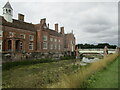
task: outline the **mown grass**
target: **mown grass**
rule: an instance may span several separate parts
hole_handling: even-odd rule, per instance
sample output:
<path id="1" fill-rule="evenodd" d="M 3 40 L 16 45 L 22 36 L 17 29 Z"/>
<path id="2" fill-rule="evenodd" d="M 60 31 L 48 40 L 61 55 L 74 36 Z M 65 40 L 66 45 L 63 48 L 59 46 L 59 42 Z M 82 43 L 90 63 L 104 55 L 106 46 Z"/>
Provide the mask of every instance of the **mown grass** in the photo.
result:
<path id="1" fill-rule="evenodd" d="M 117 58 L 118 54 L 113 54 L 115 55 L 110 55 L 107 57 L 106 57 L 103 59 L 97 62 L 91 64 L 89 67 L 80 69 L 80 71 L 79 72 L 74 74 L 70 74 L 69 76 L 65 74 L 63 75 L 59 83 L 52 84 L 47 86 L 49 88 L 81 88 L 79 87 L 84 88 L 85 86 L 85 82 L 90 76 L 91 75 L 102 69 L 106 68 L 108 64 L 115 60 Z"/>
<path id="2" fill-rule="evenodd" d="M 120 55 L 117 59 L 117 60 L 116 60 L 103 70 L 100 71 L 92 75 L 86 82 L 87 86 L 86 84 L 86 88 L 118 88 L 118 59 L 119 61 L 120 59 Z"/>

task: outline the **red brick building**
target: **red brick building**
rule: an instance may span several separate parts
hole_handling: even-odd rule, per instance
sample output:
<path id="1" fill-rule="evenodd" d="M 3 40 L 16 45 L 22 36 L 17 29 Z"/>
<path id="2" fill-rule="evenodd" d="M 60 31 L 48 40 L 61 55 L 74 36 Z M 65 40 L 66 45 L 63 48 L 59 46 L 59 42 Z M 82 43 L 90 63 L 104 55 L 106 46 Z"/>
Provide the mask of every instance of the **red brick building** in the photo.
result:
<path id="1" fill-rule="evenodd" d="M 33 57 L 39 57 L 39 58 L 47 56 L 45 57 L 59 57 L 65 54 L 63 53 L 66 52 L 74 52 L 75 48 L 75 38 L 73 34 L 74 33 L 66 34 L 64 32 L 64 27 L 60 27 L 60 33 L 59 31 L 58 24 L 55 24 L 55 30 L 53 30 L 49 28 L 49 24 L 46 24 L 46 18 L 42 19 L 41 19 L 39 24 L 35 24 L 29 23 L 24 21 L 24 15 L 20 14 L 18 14 L 18 20 L 12 18 L 13 14 L 13 10 L 9 2 L 7 2 L 5 6 L 3 8 L 3 16 L 0 16 L 0 49 L 2 52 L 4 56 L 9 56 L 13 58 L 19 59 L 17 58 L 26 58 L 26 56 L 29 57 L 32 55 L 30 54 L 34 54 Z M 36 56 L 37 55 L 39 56 Z"/>

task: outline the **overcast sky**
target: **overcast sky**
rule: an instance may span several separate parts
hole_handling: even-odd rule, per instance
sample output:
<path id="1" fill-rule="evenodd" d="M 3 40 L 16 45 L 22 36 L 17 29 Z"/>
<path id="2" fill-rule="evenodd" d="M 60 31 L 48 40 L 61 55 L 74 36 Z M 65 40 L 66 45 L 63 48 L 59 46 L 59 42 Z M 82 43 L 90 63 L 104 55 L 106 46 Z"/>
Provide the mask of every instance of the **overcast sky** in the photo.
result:
<path id="1" fill-rule="evenodd" d="M 40 22 L 40 19 L 45 18 L 47 19 L 47 23 L 49 23 L 50 27 L 50 28 L 54 29 L 54 24 L 57 23 L 59 24 L 59 29 L 60 27 L 60 26 L 64 26 L 65 30 L 65 33 L 69 33 L 73 30 L 74 33 L 77 41 L 77 45 L 79 43 L 85 43 L 94 44 L 103 43 L 118 44 L 118 5 L 117 1 L 119 0 L 111 0 L 111 2 L 108 2 L 108 0 L 105 1 L 107 2 L 99 2 L 101 0 L 97 0 L 98 2 L 94 2 L 94 0 L 90 1 L 92 2 L 87 2 L 87 0 L 84 2 L 77 2 L 77 0 L 66 2 L 64 1 L 56 2 L 53 0 L 51 1 L 53 2 L 49 2 L 46 0 L 44 2 L 41 0 L 41 2 L 30 0 L 32 1 L 27 2 L 23 2 L 23 0 L 16 0 L 21 2 L 15 2 L 15 0 L 9 0 L 14 11 L 13 18 L 17 19 L 18 12 L 19 13 L 21 13 L 25 15 L 25 21 L 28 22 L 36 24 Z M 2 8 L 6 2 L 7 0 L 2 1 L 4 2 L 0 2 L 0 15 L 2 15 Z"/>

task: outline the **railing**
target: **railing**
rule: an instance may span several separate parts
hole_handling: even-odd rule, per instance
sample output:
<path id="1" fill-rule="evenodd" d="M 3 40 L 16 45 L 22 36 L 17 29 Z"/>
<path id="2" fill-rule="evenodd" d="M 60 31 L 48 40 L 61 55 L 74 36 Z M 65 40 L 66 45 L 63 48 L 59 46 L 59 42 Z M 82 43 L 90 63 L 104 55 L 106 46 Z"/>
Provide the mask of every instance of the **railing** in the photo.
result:
<path id="1" fill-rule="evenodd" d="M 104 49 L 79 49 L 79 51 L 104 51 Z M 115 51 L 115 49 L 108 49 L 108 51 Z"/>
<path id="2" fill-rule="evenodd" d="M 104 49 L 79 49 L 79 52 L 82 53 L 104 53 Z M 108 49 L 108 53 L 115 53 L 115 49 Z"/>

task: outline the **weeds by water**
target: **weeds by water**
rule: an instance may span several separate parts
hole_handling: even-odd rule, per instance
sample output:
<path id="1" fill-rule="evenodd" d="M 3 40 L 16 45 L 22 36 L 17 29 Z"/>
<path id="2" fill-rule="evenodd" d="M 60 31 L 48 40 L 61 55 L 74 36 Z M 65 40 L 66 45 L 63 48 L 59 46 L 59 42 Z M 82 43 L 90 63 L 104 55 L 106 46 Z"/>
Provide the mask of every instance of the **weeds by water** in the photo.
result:
<path id="1" fill-rule="evenodd" d="M 22 66 L 27 65 L 31 65 L 40 63 L 44 63 L 57 62 L 61 60 L 68 60 L 76 58 L 73 56 L 66 56 L 64 57 L 60 57 L 60 60 L 48 58 L 47 59 L 43 59 L 29 60 L 24 60 L 11 62 L 7 62 L 2 64 L 2 69 L 4 70 L 8 70 L 12 68 L 17 66 L 21 66 L 22 64 Z"/>
<path id="2" fill-rule="evenodd" d="M 107 65 L 108 64 L 115 60 L 118 55 L 116 54 L 113 55 L 109 55 L 111 56 L 106 57 L 103 59 L 102 59 L 99 61 L 91 64 L 89 67 L 81 69 L 80 70 L 79 72 L 72 74 L 68 75 L 70 76 L 67 75 L 63 75 L 59 83 L 56 83 L 52 85 L 48 86 L 48 88 L 77 88 L 82 87 L 80 88 L 85 87 L 85 82 L 90 76 L 91 75 L 100 70 L 106 67 Z"/>
<path id="3" fill-rule="evenodd" d="M 22 63 L 21 64 L 18 62 L 12 66 L 9 67 L 13 69 L 8 69 L 3 70 L 3 88 L 39 88 L 43 87 L 52 88 L 74 88 L 85 87 L 86 84 L 85 81 L 91 75 L 95 73 L 95 72 L 100 70 L 106 67 L 106 65 L 114 60 L 117 56 L 118 55 L 112 55 L 105 58 L 104 59 L 84 67 L 85 66 L 74 65 L 74 60 L 62 60 L 55 62 L 57 61 L 51 61 L 49 58 L 49 61 L 46 60 L 46 63 L 41 63 L 39 60 L 35 62 L 33 61 L 29 62 L 25 61 Z M 17 67 L 14 65 L 18 65 Z M 50 63 L 47 63 L 48 61 Z M 35 63 L 38 62 L 40 63 Z"/>

